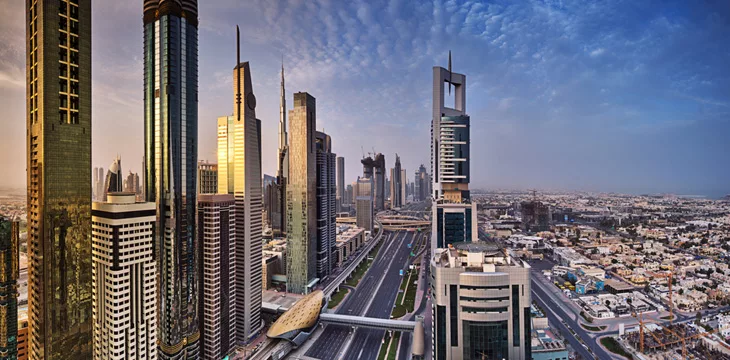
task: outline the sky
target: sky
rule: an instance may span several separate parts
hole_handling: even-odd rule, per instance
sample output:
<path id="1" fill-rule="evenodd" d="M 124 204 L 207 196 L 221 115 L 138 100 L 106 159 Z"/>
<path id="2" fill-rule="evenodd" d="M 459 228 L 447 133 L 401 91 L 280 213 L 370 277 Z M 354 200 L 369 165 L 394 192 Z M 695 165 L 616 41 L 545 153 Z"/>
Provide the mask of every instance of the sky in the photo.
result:
<path id="1" fill-rule="evenodd" d="M 216 160 L 216 117 L 233 113 L 232 69 L 235 64 L 235 25 L 241 26 L 242 61 L 250 61 L 258 116 L 262 121 L 263 173 L 275 175 L 279 110 L 279 71 L 283 57 L 286 75 L 288 109 L 292 106 L 294 92 L 307 91 L 317 99 L 317 128 L 331 134 L 334 152 L 345 157 L 346 181 L 352 183 L 361 172 L 360 157 L 374 150 L 385 154 L 387 166 L 392 167 L 398 153 L 410 180 L 419 164 L 429 165 L 432 66 L 447 66 L 448 52 L 452 52 L 454 71 L 467 75 L 467 112 L 471 118 L 471 187 L 482 189 L 530 189 L 696 194 L 719 196 L 730 192 L 730 45 L 730 3 L 722 1 L 564 1 L 352 0 L 205 0 L 199 4 L 199 159 Z M 141 172 L 143 151 L 142 1 L 93 0 L 92 165 L 107 168 L 118 153 L 125 171 Z M 0 187 L 25 187 L 25 52 L 23 0 L 0 0 L 0 169 Z"/>

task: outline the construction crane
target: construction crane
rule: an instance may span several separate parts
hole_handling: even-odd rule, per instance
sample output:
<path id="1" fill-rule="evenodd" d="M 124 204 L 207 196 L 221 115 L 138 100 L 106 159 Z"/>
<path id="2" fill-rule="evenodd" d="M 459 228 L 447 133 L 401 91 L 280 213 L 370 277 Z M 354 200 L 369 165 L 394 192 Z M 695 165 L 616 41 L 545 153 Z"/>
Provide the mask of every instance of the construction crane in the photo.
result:
<path id="1" fill-rule="evenodd" d="M 673 322 L 674 316 L 673 314 L 672 287 L 674 273 L 671 269 L 667 272 L 659 273 L 649 272 L 650 275 L 656 278 L 666 278 L 668 283 L 668 287 L 669 293 L 668 292 L 669 312 L 670 312 L 669 319 L 669 325 L 671 326 Z"/>
<path id="2" fill-rule="evenodd" d="M 680 343 L 682 344 L 682 355 L 683 359 L 687 359 L 687 349 L 686 345 L 687 341 L 713 334 L 719 331 L 726 329 L 730 326 L 714 329 L 710 331 L 706 331 L 690 336 L 686 336 L 686 334 L 680 335 L 669 327 L 665 326 L 660 323 L 656 324 L 676 337 L 676 339 L 671 341 L 665 342 L 657 336 L 651 331 L 648 333 L 653 337 L 657 344 L 665 349 L 670 346 Z M 636 314 L 635 312 L 631 314 L 639 321 L 639 342 L 640 346 L 639 349 L 641 353 L 644 353 L 644 339 L 645 333 L 644 328 L 643 313 Z"/>

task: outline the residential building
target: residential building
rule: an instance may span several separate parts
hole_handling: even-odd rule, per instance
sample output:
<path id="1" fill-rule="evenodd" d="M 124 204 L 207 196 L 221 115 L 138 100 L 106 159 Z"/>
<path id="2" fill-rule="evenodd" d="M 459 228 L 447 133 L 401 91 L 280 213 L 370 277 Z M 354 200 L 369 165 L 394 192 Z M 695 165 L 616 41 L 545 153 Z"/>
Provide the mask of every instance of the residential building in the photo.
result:
<path id="1" fill-rule="evenodd" d="M 367 231 L 371 232 L 373 231 L 374 211 L 374 197 L 373 193 L 374 183 L 373 179 L 368 177 L 369 178 L 358 178 L 355 191 L 356 217 L 356 222 L 357 226 L 363 228 Z"/>
<path id="2" fill-rule="evenodd" d="M 29 352 L 28 345 L 28 332 L 29 328 L 28 317 L 28 310 L 27 305 L 23 306 L 18 306 L 18 317 L 17 326 L 18 330 L 17 345 L 17 360 L 27 360 Z"/>
<path id="3" fill-rule="evenodd" d="M 531 337 L 531 346 L 532 360 L 569 360 L 569 353 L 563 341 L 557 338 L 552 329 L 547 328 L 545 329 L 541 329 L 533 330 Z"/>
<path id="4" fill-rule="evenodd" d="M 218 190 L 218 165 L 214 163 L 210 163 L 206 161 L 198 161 L 198 194 L 216 194 Z"/>
<path id="5" fill-rule="evenodd" d="M 337 211 L 335 165 L 336 165 L 336 154 L 332 153 L 332 142 L 330 136 L 322 132 L 317 131 L 315 136 L 316 148 L 316 173 L 317 187 L 316 192 L 317 222 L 317 277 L 321 279 L 330 275 L 333 269 L 335 261 L 333 257 L 333 253 L 336 243 L 336 215 Z"/>
<path id="6" fill-rule="evenodd" d="M 27 216 L 28 272 L 29 347 L 31 359 L 58 359 L 91 358 L 92 328 L 91 233 L 91 196 L 92 88 L 92 53 L 91 0 L 25 1 L 26 81 Z"/>
<path id="7" fill-rule="evenodd" d="M 531 311 L 530 266 L 512 257 L 508 252 L 490 244 L 460 243 L 447 248 L 437 249 L 430 260 L 432 277 L 431 292 L 433 307 L 433 358 L 438 360 L 471 359 L 531 359 Z"/>
<path id="8" fill-rule="evenodd" d="M 336 243 L 335 255 L 337 266 L 342 266 L 352 253 L 358 250 L 365 242 L 365 229 L 360 227 L 342 226 L 338 231 Z"/>
<path id="9" fill-rule="evenodd" d="M 0 216 L 0 357 L 4 359 L 15 359 L 18 354 L 18 285 L 17 281 L 19 276 L 19 222 L 8 219 Z"/>
<path id="10" fill-rule="evenodd" d="M 251 70 L 249 63 L 240 61 L 240 36 L 237 27 L 237 64 L 233 70 L 234 109 L 233 115 L 218 118 L 218 193 L 234 195 L 236 203 L 236 239 L 234 252 L 235 264 L 235 312 L 230 315 L 235 318 L 237 345 L 249 342 L 261 330 L 262 276 L 261 269 L 262 249 L 263 205 L 261 159 L 261 121 L 255 117 L 256 99 L 253 91 Z"/>
<path id="11" fill-rule="evenodd" d="M 93 307 L 93 359 L 119 359 L 154 360 L 158 358 L 157 339 L 157 309 L 156 305 L 157 287 L 157 270 L 154 255 L 154 225 L 156 218 L 155 204 L 148 202 L 135 202 L 136 194 L 130 193 L 107 193 L 107 202 L 94 202 L 92 206 L 92 273 L 94 306 Z"/>
<path id="12" fill-rule="evenodd" d="M 230 316 L 237 313 L 236 308 L 236 289 L 235 284 L 236 264 L 235 259 L 236 227 L 236 204 L 234 194 L 201 194 L 198 198 L 198 227 L 200 244 L 202 248 L 200 252 L 202 260 L 199 278 L 202 295 L 199 300 L 199 306 L 201 333 L 200 359 L 218 360 L 224 358 L 234 349 L 237 329 L 236 324 L 237 316 Z"/>
<path id="13" fill-rule="evenodd" d="M 287 250 L 288 254 L 286 263 L 287 285 L 287 292 L 303 294 L 309 293 L 317 283 L 317 205 L 316 201 L 317 189 L 317 174 L 316 169 L 317 161 L 316 138 L 316 99 L 306 92 L 299 92 L 294 94 L 294 107 L 289 113 L 291 135 L 289 139 L 289 177 L 287 183 Z"/>
<path id="14" fill-rule="evenodd" d="M 198 102 L 198 15 L 197 0 L 145 0 L 143 10 L 144 62 L 144 76 L 145 196 L 147 202 L 155 202 L 156 210 L 155 238 L 159 293 L 158 335 L 159 355 L 161 359 L 196 359 L 199 355 L 198 275 L 200 263 L 197 252 L 199 247 L 196 228 L 195 213 L 197 202 Z"/>

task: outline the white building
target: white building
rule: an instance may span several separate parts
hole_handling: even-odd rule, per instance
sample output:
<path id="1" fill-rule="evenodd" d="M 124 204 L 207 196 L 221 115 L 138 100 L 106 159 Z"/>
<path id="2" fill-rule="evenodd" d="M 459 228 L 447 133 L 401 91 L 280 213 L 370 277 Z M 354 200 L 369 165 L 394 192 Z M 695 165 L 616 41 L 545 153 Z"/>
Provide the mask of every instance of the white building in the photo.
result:
<path id="1" fill-rule="evenodd" d="M 135 359 L 156 360 L 158 355 L 157 344 L 156 263 L 153 257 L 153 225 L 156 219 L 155 203 L 135 202 L 135 193 L 108 193 L 106 203 L 96 202 L 92 204 L 92 279 L 94 284 L 93 291 L 93 353 L 95 359 Z"/>

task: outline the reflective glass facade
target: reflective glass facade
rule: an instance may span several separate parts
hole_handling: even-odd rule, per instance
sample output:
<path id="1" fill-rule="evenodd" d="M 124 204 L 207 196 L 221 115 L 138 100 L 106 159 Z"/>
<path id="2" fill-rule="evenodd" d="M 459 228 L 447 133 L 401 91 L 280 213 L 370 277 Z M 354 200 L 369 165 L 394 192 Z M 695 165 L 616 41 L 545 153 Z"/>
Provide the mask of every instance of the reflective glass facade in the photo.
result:
<path id="1" fill-rule="evenodd" d="M 463 359 L 509 359 L 508 346 L 508 321 L 483 322 L 465 321 L 463 323 L 464 338 L 463 355 Z"/>
<path id="2" fill-rule="evenodd" d="M 26 41 L 27 177 L 28 221 L 28 281 L 29 359 L 82 359 L 91 357 L 92 288 L 90 231 L 91 227 L 91 50 L 91 0 L 59 0 L 53 1 L 25 0 Z"/>
<path id="3" fill-rule="evenodd" d="M 188 0 L 159 2 L 155 0 L 146 0 L 144 4 L 144 50 L 145 180 L 145 195 L 147 201 L 156 203 L 155 254 L 159 273 L 158 334 L 161 359 L 197 358 L 199 333 L 198 326 L 198 284 L 199 262 L 195 217 L 196 197 L 198 110 L 198 58 L 197 1 Z"/>

